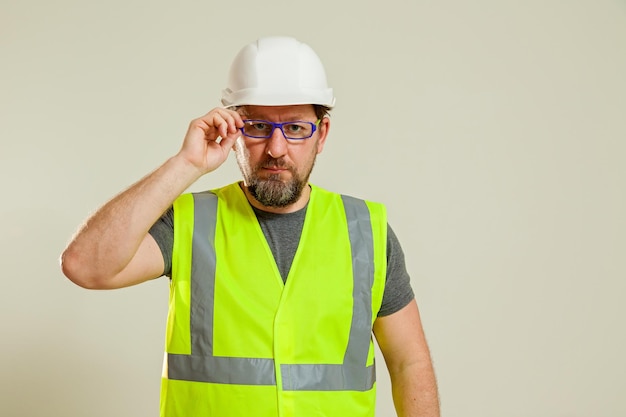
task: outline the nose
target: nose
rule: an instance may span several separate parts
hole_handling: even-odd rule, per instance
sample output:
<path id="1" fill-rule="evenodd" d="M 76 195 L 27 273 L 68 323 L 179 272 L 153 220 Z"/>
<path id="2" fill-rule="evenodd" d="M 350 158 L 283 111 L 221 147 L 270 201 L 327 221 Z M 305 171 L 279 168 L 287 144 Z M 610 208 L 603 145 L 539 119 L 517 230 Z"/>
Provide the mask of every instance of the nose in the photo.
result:
<path id="1" fill-rule="evenodd" d="M 267 139 L 266 150 L 267 154 L 274 158 L 279 158 L 283 156 L 287 153 L 287 147 L 288 143 L 281 129 L 276 127 L 273 132 L 271 137 Z"/>

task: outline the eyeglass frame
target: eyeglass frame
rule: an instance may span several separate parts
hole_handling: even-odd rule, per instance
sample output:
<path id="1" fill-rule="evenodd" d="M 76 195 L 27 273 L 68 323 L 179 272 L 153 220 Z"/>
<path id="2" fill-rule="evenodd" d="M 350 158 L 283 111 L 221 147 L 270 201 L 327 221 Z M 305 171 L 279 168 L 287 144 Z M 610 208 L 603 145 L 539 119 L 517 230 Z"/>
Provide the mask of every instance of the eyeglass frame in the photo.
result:
<path id="1" fill-rule="evenodd" d="M 305 140 L 311 138 L 316 131 L 322 119 L 318 119 L 315 123 L 308 121 L 300 120 L 277 123 L 265 120 L 259 119 L 243 119 L 244 124 L 248 122 L 261 122 L 272 126 L 272 130 L 270 132 L 268 136 L 252 136 L 245 133 L 243 127 L 239 128 L 239 129 L 245 137 L 256 139 L 270 139 L 277 127 L 280 130 L 284 138 L 288 140 L 292 140 L 296 141 Z M 306 123 L 312 125 L 312 130 L 310 135 L 305 137 L 300 138 L 296 138 L 288 137 L 283 129 L 284 125 L 294 124 L 296 123 Z"/>

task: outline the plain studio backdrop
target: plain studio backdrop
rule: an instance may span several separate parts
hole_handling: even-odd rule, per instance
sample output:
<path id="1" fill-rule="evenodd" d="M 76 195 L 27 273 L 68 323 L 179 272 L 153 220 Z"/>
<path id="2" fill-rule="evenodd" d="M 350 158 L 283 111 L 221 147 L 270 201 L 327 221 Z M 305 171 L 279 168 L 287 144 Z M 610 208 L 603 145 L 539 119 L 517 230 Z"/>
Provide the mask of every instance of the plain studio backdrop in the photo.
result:
<path id="1" fill-rule="evenodd" d="M 178 151 L 189 121 L 217 106 L 231 60 L 242 45 L 266 35 L 291 35 L 311 45 L 321 57 L 337 97 L 329 140 L 317 163 L 311 181 L 332 190 L 388 204 L 390 222 L 402 242 L 439 380 L 444 417 L 620 417 L 626 415 L 625 317 L 626 269 L 626 2 L 604 0 L 450 1 L 392 0 L 384 2 L 203 1 L 155 2 L 151 1 L 1 0 L 0 19 L 0 178 L 2 189 L 0 251 L 5 269 L 0 322 L 0 415 L 10 417 L 51 416 L 157 416 L 169 281 L 163 278 L 121 291 L 87 291 L 72 284 L 59 272 L 58 257 L 71 235 L 89 214 Z M 225 185 L 241 178 L 232 155 L 224 166 L 192 186 L 193 191 Z M 378 416 L 394 416 L 388 373 L 378 356 Z"/>

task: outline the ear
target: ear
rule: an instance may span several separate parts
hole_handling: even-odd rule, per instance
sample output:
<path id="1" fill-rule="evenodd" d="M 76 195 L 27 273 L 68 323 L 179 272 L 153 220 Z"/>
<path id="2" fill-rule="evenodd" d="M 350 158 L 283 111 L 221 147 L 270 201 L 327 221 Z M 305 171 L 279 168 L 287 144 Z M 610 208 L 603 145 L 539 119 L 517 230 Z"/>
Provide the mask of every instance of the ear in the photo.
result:
<path id="1" fill-rule="evenodd" d="M 321 153 L 324 147 L 328 134 L 330 127 L 330 118 L 327 116 L 323 117 L 318 126 L 319 136 L 317 143 L 317 154 Z"/>

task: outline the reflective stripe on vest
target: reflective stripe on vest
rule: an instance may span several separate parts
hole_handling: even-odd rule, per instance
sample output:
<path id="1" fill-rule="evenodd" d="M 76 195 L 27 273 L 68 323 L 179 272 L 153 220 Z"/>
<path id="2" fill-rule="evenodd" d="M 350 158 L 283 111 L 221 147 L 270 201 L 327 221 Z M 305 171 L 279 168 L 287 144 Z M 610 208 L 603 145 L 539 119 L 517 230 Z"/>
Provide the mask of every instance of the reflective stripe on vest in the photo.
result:
<path id="1" fill-rule="evenodd" d="M 274 360 L 265 358 L 220 357 L 213 354 L 213 337 L 216 255 L 214 245 L 216 226 L 218 199 L 212 192 L 194 193 L 194 224 L 191 263 L 191 310 L 190 319 L 191 355 L 167 353 L 168 378 L 174 380 L 246 385 L 276 385 Z M 369 210 L 365 201 L 342 195 L 347 221 L 352 257 L 353 283 L 353 309 L 348 342 L 342 364 L 280 364 L 283 391 L 339 391 L 343 390 L 368 391 L 374 386 L 375 378 L 375 365 L 366 366 L 371 336 L 372 313 L 370 300 L 374 276 L 374 247 Z M 202 252 L 205 256 L 193 256 Z"/>

